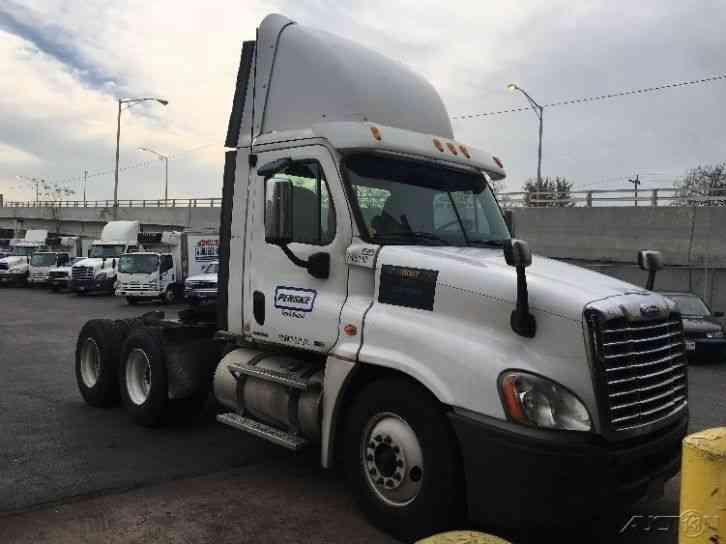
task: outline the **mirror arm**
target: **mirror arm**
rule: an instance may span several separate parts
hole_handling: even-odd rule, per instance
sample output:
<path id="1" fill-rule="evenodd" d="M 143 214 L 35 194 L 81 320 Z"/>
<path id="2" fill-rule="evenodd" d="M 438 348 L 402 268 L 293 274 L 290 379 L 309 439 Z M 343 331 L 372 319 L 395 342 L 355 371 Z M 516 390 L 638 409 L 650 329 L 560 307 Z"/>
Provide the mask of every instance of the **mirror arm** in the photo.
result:
<path id="1" fill-rule="evenodd" d="M 521 265 L 516 267 L 517 279 L 517 294 L 516 307 L 510 317 L 510 323 L 513 330 L 518 334 L 525 337 L 530 338 L 534 337 L 536 332 L 536 320 L 529 310 L 528 297 L 528 291 L 525 267 Z"/>
<path id="2" fill-rule="evenodd" d="M 654 282 L 656 274 L 656 270 L 651 268 L 648 272 L 648 277 L 646 285 L 646 289 L 652 291 L 654 287 Z"/>
<path id="3" fill-rule="evenodd" d="M 292 263 L 299 267 L 308 269 L 308 261 L 303 260 L 296 256 L 290 249 L 287 244 L 277 244 Z"/>

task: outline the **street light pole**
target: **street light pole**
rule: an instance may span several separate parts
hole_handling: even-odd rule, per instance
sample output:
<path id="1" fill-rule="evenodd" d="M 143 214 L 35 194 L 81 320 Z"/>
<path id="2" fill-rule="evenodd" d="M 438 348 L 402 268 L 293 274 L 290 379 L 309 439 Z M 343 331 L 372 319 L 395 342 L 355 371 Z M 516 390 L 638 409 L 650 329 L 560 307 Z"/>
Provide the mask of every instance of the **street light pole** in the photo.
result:
<path id="1" fill-rule="evenodd" d="M 537 180 L 540 185 L 542 180 L 541 174 L 542 152 L 543 128 L 543 113 L 544 107 L 540 105 L 523 89 L 516 84 L 512 83 L 507 86 L 509 90 L 521 92 L 529 102 L 539 121 L 539 130 L 538 153 Z"/>
<path id="2" fill-rule="evenodd" d="M 168 199 L 168 164 L 169 156 L 161 153 L 150 148 L 143 147 L 139 147 L 138 150 L 149 152 L 157 156 L 164 164 L 164 200 L 167 201 Z"/>
<path id="3" fill-rule="evenodd" d="M 129 107 L 135 103 L 138 103 L 146 101 L 155 101 L 165 106 L 169 103 L 167 100 L 155 97 L 146 97 L 142 98 L 119 98 L 118 101 L 117 126 L 116 141 L 115 166 L 114 189 L 114 208 L 118 208 L 118 193 L 119 167 L 120 126 L 122 107 L 125 103 Z"/>
<path id="4" fill-rule="evenodd" d="M 46 180 L 33 177 L 29 177 L 21 175 L 17 175 L 17 179 L 29 181 L 35 185 L 36 200 L 36 204 L 40 203 L 39 202 L 39 187 L 40 183 L 44 182 Z"/>

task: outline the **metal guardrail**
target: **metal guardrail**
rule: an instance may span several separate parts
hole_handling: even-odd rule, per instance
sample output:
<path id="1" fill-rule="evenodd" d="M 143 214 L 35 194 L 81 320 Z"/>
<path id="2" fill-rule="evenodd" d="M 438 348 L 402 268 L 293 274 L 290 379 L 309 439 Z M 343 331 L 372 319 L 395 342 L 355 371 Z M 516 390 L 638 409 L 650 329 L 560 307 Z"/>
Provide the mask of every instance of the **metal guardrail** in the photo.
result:
<path id="1" fill-rule="evenodd" d="M 685 194 L 680 189 L 659 187 L 647 189 L 612 189 L 573 190 L 563 197 L 563 193 L 553 192 L 504 192 L 496 194 L 500 203 L 504 208 L 525 207 L 580 207 L 615 206 L 726 206 L 726 189 L 711 189 L 709 195 L 704 196 Z"/>
<path id="2" fill-rule="evenodd" d="M 613 206 L 726 206 L 726 189 L 711 189 L 707 196 L 685 195 L 679 188 L 661 188 L 639 189 L 636 194 L 635 189 L 599 189 L 570 191 L 566 197 L 557 192 L 501 192 L 496 195 L 503 208 L 531 207 L 580 207 Z M 119 200 L 118 207 L 131 208 L 172 208 L 221 207 L 222 197 L 208 197 L 206 198 L 143 199 Z M 113 208 L 115 203 L 110 199 L 106 200 L 4 201 L 0 200 L 0 207 L 21 208 Z"/>
<path id="3" fill-rule="evenodd" d="M 118 200 L 118 207 L 131 208 L 185 208 L 208 207 L 220 207 L 222 202 L 222 197 L 206 197 L 208 198 L 160 199 L 132 199 Z M 29 201 L 0 201 L 0 207 L 23 208 L 114 208 L 114 202 L 111 198 L 107 200 L 59 200 L 53 201 L 49 200 Z"/>

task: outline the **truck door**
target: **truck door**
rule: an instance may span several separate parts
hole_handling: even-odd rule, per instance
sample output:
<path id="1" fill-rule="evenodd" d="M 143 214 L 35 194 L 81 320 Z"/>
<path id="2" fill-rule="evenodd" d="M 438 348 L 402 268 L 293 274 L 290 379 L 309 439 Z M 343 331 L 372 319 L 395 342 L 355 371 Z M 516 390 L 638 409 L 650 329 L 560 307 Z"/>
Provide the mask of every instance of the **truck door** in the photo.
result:
<path id="1" fill-rule="evenodd" d="M 317 279 L 311 276 L 305 268 L 297 266 L 285 255 L 279 246 L 266 243 L 264 221 L 265 195 L 269 180 L 257 175 L 256 168 L 250 171 L 251 180 L 250 189 L 251 208 L 248 218 L 245 270 L 244 322 L 246 330 L 259 340 L 279 343 L 310 350 L 328 352 L 338 338 L 339 316 L 347 294 L 347 267 L 344 256 L 351 239 L 351 223 L 341 181 L 334 161 L 329 151 L 324 146 L 310 145 L 285 150 L 259 153 L 257 163 L 258 167 L 276 159 L 289 158 L 293 161 L 283 172 L 293 183 L 292 213 L 293 241 L 288 247 L 299 259 L 307 260 L 312 253 L 325 252 L 330 255 L 330 271 L 328 279 Z"/>
<path id="2" fill-rule="evenodd" d="M 160 256 L 160 275 L 159 279 L 161 288 L 166 289 L 167 285 L 174 283 L 175 279 L 175 272 L 173 260 L 172 255 L 168 254 L 164 254 Z"/>

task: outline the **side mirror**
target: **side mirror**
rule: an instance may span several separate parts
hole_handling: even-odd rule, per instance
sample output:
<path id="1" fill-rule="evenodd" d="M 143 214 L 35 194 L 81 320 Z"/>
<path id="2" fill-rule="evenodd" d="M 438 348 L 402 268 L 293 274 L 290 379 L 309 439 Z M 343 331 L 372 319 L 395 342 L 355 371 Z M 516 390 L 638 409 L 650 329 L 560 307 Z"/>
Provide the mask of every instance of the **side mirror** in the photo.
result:
<path id="1" fill-rule="evenodd" d="M 116 259 L 113 259 L 112 262 L 112 268 L 115 269 L 116 267 L 116 261 L 117 263 Z"/>
<path id="2" fill-rule="evenodd" d="M 528 288 L 525 268 L 531 265 L 532 257 L 528 244 L 522 240 L 515 239 L 505 240 L 503 247 L 505 260 L 508 265 L 516 268 L 517 276 L 517 291 L 516 306 L 510 317 L 510 324 L 513 330 L 518 334 L 525 337 L 530 338 L 534 337 L 536 333 L 536 321 L 534 316 L 530 312 L 528 302 Z"/>
<path id="3" fill-rule="evenodd" d="M 265 209 L 265 239 L 267 243 L 279 245 L 285 245 L 290 243 L 293 238 L 293 228 L 292 205 L 293 186 L 290 180 L 284 177 L 273 177 L 267 181 L 267 187 Z"/>
<path id="4" fill-rule="evenodd" d="M 659 251 L 649 250 L 642 250 L 638 252 L 638 264 L 640 268 L 648 272 L 648 277 L 646 285 L 646 289 L 651 290 L 653 289 L 656 272 L 663 268 L 663 261 L 661 253 Z"/>

